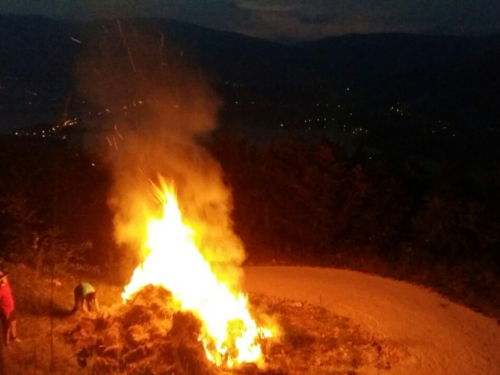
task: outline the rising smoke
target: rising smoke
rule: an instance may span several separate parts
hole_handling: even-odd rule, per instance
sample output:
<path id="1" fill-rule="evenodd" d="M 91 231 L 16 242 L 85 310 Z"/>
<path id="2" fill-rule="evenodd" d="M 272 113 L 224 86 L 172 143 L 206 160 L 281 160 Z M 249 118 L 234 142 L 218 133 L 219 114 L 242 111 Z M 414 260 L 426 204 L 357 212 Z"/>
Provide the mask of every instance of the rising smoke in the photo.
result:
<path id="1" fill-rule="evenodd" d="M 98 126 L 106 128 L 108 132 L 104 146 L 112 156 L 111 167 L 114 183 L 109 198 L 109 204 L 114 213 L 115 236 L 117 243 L 133 249 L 138 253 L 145 236 L 146 218 L 160 208 L 151 185 L 159 183 L 159 176 L 175 186 L 180 207 L 186 222 L 195 229 L 200 250 L 213 267 L 222 267 L 227 278 L 235 287 L 239 276 L 239 267 L 244 259 L 243 247 L 238 237 L 234 234 L 230 217 L 232 206 L 231 191 L 223 184 L 221 167 L 197 141 L 215 129 L 220 101 L 210 86 L 207 76 L 189 59 L 184 50 L 167 42 L 167 36 L 157 32 L 145 32 L 136 25 L 123 22 L 113 22 L 102 27 L 100 35 L 91 42 L 77 67 L 77 74 L 81 95 L 106 114 L 106 120 Z"/>

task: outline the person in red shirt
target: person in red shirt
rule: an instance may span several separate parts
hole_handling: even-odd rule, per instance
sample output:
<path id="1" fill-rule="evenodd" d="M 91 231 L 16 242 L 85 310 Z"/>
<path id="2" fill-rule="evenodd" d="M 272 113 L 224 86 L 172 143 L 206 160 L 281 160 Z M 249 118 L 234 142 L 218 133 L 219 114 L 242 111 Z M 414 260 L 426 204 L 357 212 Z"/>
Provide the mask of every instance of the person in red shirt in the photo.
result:
<path id="1" fill-rule="evenodd" d="M 14 341 L 21 341 L 17 338 L 16 325 L 16 316 L 14 300 L 11 288 L 7 278 L 8 274 L 0 271 L 0 317 L 2 324 L 2 335 L 5 345 L 8 345 L 9 340 Z"/>

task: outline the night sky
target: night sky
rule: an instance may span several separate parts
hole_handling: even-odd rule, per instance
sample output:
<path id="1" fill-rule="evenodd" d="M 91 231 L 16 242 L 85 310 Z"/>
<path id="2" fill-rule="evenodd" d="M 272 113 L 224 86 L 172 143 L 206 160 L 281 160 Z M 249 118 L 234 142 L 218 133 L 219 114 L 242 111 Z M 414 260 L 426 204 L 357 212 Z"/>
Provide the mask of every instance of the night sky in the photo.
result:
<path id="1" fill-rule="evenodd" d="M 113 0 L 1 0 L 0 4 L 0 13 L 27 14 L 45 15 L 54 18 L 92 18 L 148 16 L 176 19 L 211 28 L 226 30 L 257 37 L 280 41 L 311 40 L 350 33 L 401 32 L 442 35 L 481 35 L 500 32 L 500 1 L 495 0 L 280 0 Z"/>

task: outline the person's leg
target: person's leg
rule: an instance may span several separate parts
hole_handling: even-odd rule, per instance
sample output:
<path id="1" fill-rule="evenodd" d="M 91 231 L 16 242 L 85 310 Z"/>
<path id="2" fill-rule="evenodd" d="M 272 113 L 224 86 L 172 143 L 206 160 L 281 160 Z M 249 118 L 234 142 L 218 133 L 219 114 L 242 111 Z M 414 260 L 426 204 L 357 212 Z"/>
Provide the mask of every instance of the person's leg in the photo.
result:
<path id="1" fill-rule="evenodd" d="M 97 311 L 98 309 L 96 305 L 96 297 L 95 292 L 93 292 L 88 295 L 86 299 L 87 301 L 89 311 L 91 311 L 93 307 L 96 307 Z"/>
<path id="2" fill-rule="evenodd" d="M 7 339 L 10 340 L 19 341 L 17 337 L 17 314 L 16 310 L 13 310 L 10 314 L 8 319 L 7 322 L 8 330 L 7 335 Z"/>
<path id="3" fill-rule="evenodd" d="M 8 325 L 8 321 L 3 311 L 1 311 L 0 314 L 1 326 L 2 336 L 1 341 L 2 339 L 2 344 L 7 346 L 8 344 L 8 330 L 9 332 Z"/>
<path id="4" fill-rule="evenodd" d="M 77 292 L 75 288 L 74 293 L 74 306 L 71 312 L 71 313 L 75 313 L 78 309 L 78 301 Z"/>
<path id="5" fill-rule="evenodd" d="M 17 320 L 15 319 L 10 322 L 10 339 L 12 340 L 16 340 L 17 338 Z"/>
<path id="6" fill-rule="evenodd" d="M 74 313 L 82 309 L 84 301 L 83 302 L 83 297 L 81 289 L 78 285 L 74 290 L 74 297 L 75 305 L 72 311 L 72 313 Z"/>
<path id="7" fill-rule="evenodd" d="M 89 309 L 90 305 L 89 307 L 89 302 L 87 297 L 83 299 L 82 300 L 82 307 L 84 312 L 87 313 L 88 313 Z"/>

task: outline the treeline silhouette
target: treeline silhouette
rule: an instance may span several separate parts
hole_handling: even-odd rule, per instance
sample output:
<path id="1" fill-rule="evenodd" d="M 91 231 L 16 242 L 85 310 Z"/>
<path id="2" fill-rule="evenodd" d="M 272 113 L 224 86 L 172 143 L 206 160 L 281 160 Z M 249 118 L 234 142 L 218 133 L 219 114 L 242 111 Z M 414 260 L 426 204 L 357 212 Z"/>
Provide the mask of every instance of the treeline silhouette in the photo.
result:
<path id="1" fill-rule="evenodd" d="M 0 220 L 0 256 L 8 260 L 24 262 L 41 270 L 64 260 L 66 266 L 77 263 L 81 266 L 103 264 L 113 258 L 113 236 L 112 215 L 107 206 L 107 191 L 112 178 L 102 164 L 97 163 L 98 155 L 84 153 L 81 147 L 60 139 L 22 138 L 11 136 L 5 136 L 0 138 Z M 68 257 L 68 252 L 74 253 L 74 257 Z"/>
<path id="2" fill-rule="evenodd" d="M 452 161 L 444 162 L 438 166 L 399 155 L 373 154 L 362 147 L 350 153 L 331 140 L 309 142 L 297 138 L 271 142 L 259 148 L 232 132 L 222 131 L 212 141 L 210 146 L 225 171 L 227 184 L 231 186 L 234 199 L 234 216 L 235 230 L 245 243 L 250 262 L 279 262 L 350 268 L 415 282 L 434 288 L 450 297 L 499 317 L 500 225 L 500 169 L 496 164 L 475 173 Z"/>
<path id="3" fill-rule="evenodd" d="M 373 154 L 361 147 L 350 153 L 331 140 L 312 141 L 290 138 L 258 146 L 231 131 L 219 130 L 203 142 L 223 168 L 225 181 L 232 191 L 234 203 L 233 219 L 235 231 L 242 239 L 247 251 L 249 264 L 286 263 L 291 264 L 344 267 L 410 281 L 431 287 L 453 299 L 493 316 L 500 317 L 500 205 L 500 168 L 493 166 L 471 175 L 459 165 L 450 162 L 431 169 L 421 162 L 396 155 Z M 114 245 L 112 215 L 107 203 L 107 195 L 112 182 L 110 173 L 101 155 L 83 152 L 82 147 L 62 140 L 9 137 L 0 137 L 0 257 L 29 264 L 41 270 L 63 263 L 61 268 L 99 266 L 104 274 L 112 274 L 115 280 L 130 269 L 125 264 L 130 254 Z"/>

